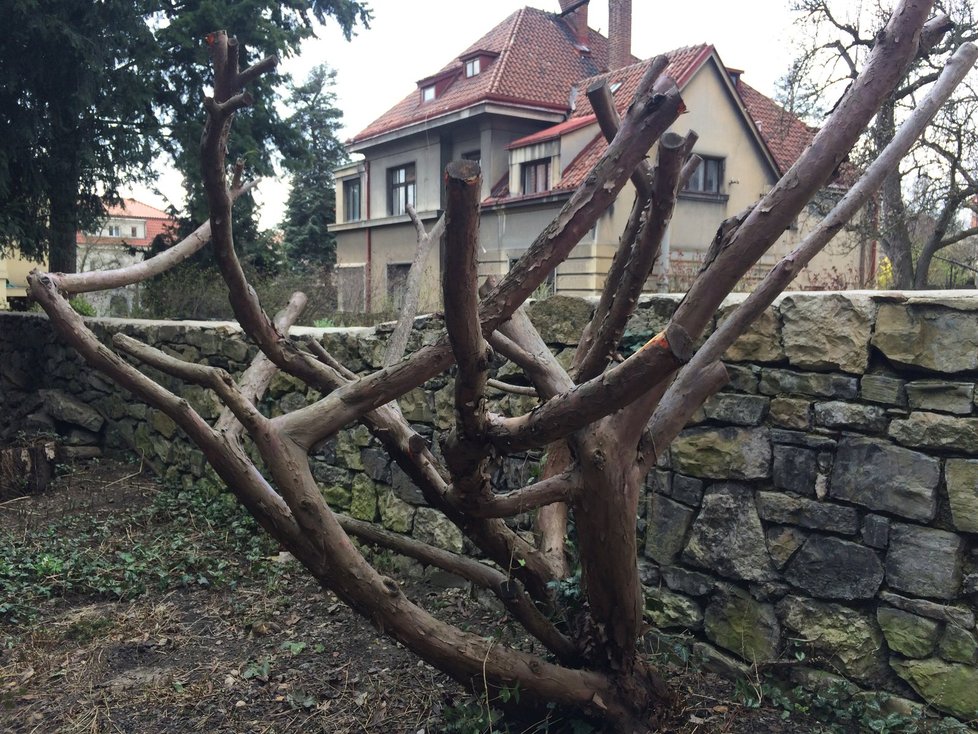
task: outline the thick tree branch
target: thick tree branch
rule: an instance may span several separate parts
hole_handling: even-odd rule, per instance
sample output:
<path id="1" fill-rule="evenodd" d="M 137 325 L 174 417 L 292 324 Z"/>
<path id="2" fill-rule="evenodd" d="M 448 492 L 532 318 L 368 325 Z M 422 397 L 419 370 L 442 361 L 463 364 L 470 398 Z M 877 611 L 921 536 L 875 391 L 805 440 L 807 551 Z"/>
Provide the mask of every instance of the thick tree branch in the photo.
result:
<path id="1" fill-rule="evenodd" d="M 53 328 L 69 344 L 78 351 L 88 363 L 153 407 L 167 414 L 199 446 L 210 463 L 239 499 L 265 529 L 296 554 L 309 550 L 309 541 L 303 537 L 282 498 L 273 490 L 240 448 L 227 442 L 196 413 L 187 402 L 167 390 L 124 361 L 97 340 L 78 315 L 58 293 L 54 282 L 46 275 L 34 272 L 28 278 L 31 295 L 49 315 Z"/>
<path id="2" fill-rule="evenodd" d="M 238 389 L 248 402 L 257 405 L 279 368 L 260 350 L 238 381 Z M 290 328 L 297 320 L 306 307 L 308 300 L 303 293 L 298 292 L 293 294 L 285 308 L 276 315 L 274 323 L 277 330 L 286 335 Z M 215 428 L 229 437 L 239 438 L 244 428 L 243 424 L 237 420 L 229 405 L 218 417 Z"/>
<path id="3" fill-rule="evenodd" d="M 534 605 L 518 581 L 481 562 L 422 543 L 409 537 L 383 530 L 374 524 L 357 520 L 344 515 L 337 515 L 340 525 L 347 533 L 369 544 L 388 549 L 402 555 L 455 574 L 481 587 L 492 591 L 517 621 L 561 660 L 565 662 L 573 662 L 580 656 L 571 640 L 556 629 L 553 625 Z"/>
<path id="4" fill-rule="evenodd" d="M 502 494 L 494 494 L 489 497 L 465 504 L 464 511 L 474 517 L 489 518 L 499 518 L 510 517 L 554 503 L 567 501 L 573 492 L 580 489 L 580 477 L 574 470 L 566 470 L 559 474 L 543 478 L 534 484 Z"/>
<path id="5" fill-rule="evenodd" d="M 643 471 L 647 474 L 656 464 L 661 455 L 684 427 L 692 416 L 706 400 L 729 382 L 729 376 L 725 367 L 721 362 L 713 362 L 700 369 L 694 379 L 675 381 L 659 402 L 646 431 L 640 441 L 638 454 L 643 463 Z"/>
<path id="6" fill-rule="evenodd" d="M 462 506 L 474 502 L 482 502 L 491 497 L 488 467 L 489 448 L 483 439 L 487 422 L 485 391 L 489 364 L 487 343 L 482 334 L 478 311 L 478 256 L 480 212 L 479 203 L 482 179 L 478 164 L 470 160 L 450 163 L 445 174 L 446 192 L 446 241 L 443 283 L 446 328 L 457 367 L 454 388 L 456 427 L 446 440 L 443 451 L 453 478 L 453 501 Z"/>
<path id="7" fill-rule="evenodd" d="M 718 361 L 724 353 L 749 326 L 795 278 L 799 272 L 866 203 L 898 165 L 930 121 L 978 59 L 978 46 L 966 43 L 949 60 L 938 81 L 896 133 L 889 144 L 866 170 L 860 179 L 794 251 L 783 258 L 739 307 L 723 321 L 693 357 L 663 399 L 652 421 L 661 423 L 681 400 L 676 396 L 694 391 L 694 386 L 703 381 L 703 376 L 710 365 Z"/>
<path id="8" fill-rule="evenodd" d="M 611 359 L 624 331 L 628 319 L 634 311 L 645 284 L 660 252 L 661 243 L 672 217 L 676 202 L 681 171 L 686 155 L 686 140 L 675 133 L 667 133 L 659 140 L 658 157 L 652 194 L 643 215 L 642 224 L 616 287 L 611 305 L 598 329 L 591 347 L 579 366 L 576 375 L 578 381 L 591 379 L 602 371 Z"/>
<path id="9" fill-rule="evenodd" d="M 218 368 L 186 361 L 166 354 L 158 349 L 120 333 L 113 336 L 113 343 L 118 349 L 136 359 L 165 373 L 190 383 L 213 390 L 225 404 L 225 410 L 238 425 L 245 427 L 250 431 L 261 430 L 267 427 L 268 421 L 254 406 L 251 401 L 236 385 L 232 376 L 225 370 Z M 222 428 L 214 427 L 220 432 Z"/>
<path id="10" fill-rule="evenodd" d="M 711 248 L 712 256 L 674 314 L 673 323 L 681 324 L 694 339 L 704 330 L 723 298 L 785 230 L 797 214 L 827 181 L 844 159 L 874 115 L 902 78 L 908 66 L 917 54 L 920 32 L 932 5 L 931 0 L 902 0 L 878 38 L 863 70 L 853 82 L 834 112 L 810 145 L 779 182 L 750 213 L 739 227 Z"/>
<path id="11" fill-rule="evenodd" d="M 493 342 L 502 354 L 522 368 L 535 387 L 538 395 L 545 399 L 549 399 L 572 388 L 574 383 L 535 328 L 525 310 L 522 306 L 513 315 L 510 320 L 501 325 L 500 330 L 492 336 L 503 338 Z M 507 341 L 513 344 L 516 349 L 510 349 Z"/>
<path id="12" fill-rule="evenodd" d="M 91 292 L 123 287 L 144 281 L 161 274 L 187 259 L 200 250 L 211 240 L 211 224 L 209 219 L 192 233 L 178 243 L 150 258 L 131 265 L 112 270 L 71 273 L 53 273 L 49 275 L 61 291 L 68 293 L 78 293 Z M 258 184 L 256 179 L 233 189 L 231 193 L 232 202 Z"/>
<path id="13" fill-rule="evenodd" d="M 421 288 L 425 267 L 433 245 L 439 242 L 444 233 L 445 219 L 443 214 L 429 233 L 426 230 L 412 204 L 407 204 L 407 211 L 417 231 L 417 244 L 413 260 L 409 270 L 405 286 L 405 293 L 400 315 L 386 346 L 383 362 L 383 366 L 387 367 L 402 359 L 406 351 L 408 341 L 419 307 Z"/>
<path id="14" fill-rule="evenodd" d="M 514 452 L 542 446 L 569 435 L 601 417 L 607 416 L 628 404 L 634 396 L 636 385 L 643 385 L 650 389 L 667 377 L 676 369 L 676 365 L 685 363 L 692 354 L 692 343 L 682 328 L 671 325 L 666 331 L 655 336 L 633 355 L 600 375 L 557 396 L 525 415 L 517 418 L 493 417 L 487 436 L 497 448 L 505 452 Z"/>

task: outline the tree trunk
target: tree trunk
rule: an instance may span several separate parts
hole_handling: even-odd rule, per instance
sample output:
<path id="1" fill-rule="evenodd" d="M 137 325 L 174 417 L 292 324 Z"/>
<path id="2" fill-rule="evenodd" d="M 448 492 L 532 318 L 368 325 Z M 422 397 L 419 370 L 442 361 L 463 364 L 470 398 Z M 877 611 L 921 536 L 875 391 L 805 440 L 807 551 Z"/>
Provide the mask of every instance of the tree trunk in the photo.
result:
<path id="1" fill-rule="evenodd" d="M 56 273 L 75 273 L 77 269 L 77 246 L 76 242 L 77 224 L 78 187 L 77 180 L 59 181 L 52 189 L 50 196 L 49 271 Z"/>
<path id="2" fill-rule="evenodd" d="M 934 256 L 943 246 L 943 240 L 959 208 L 961 201 L 953 197 L 945 202 L 942 210 L 934 225 L 934 230 L 924 244 L 918 257 L 915 276 L 914 289 L 926 289 L 929 285 L 929 270 Z"/>
<path id="3" fill-rule="evenodd" d="M 613 424 L 618 416 L 612 415 L 575 442 L 583 479 L 583 489 L 573 498 L 583 585 L 596 638 L 594 650 L 602 658 L 590 661 L 597 667 L 630 674 L 634 667 L 643 608 L 637 565 L 637 543 L 635 527 L 643 475 L 642 468 L 635 459 L 636 446 L 622 441 Z"/>
<path id="4" fill-rule="evenodd" d="M 902 290 L 912 289 L 914 285 L 914 274 L 912 244 L 907 222 L 907 213 L 903 198 L 902 181 L 899 171 L 895 170 L 885 178 L 881 191 L 879 231 L 881 245 L 891 264 L 894 288 Z M 877 116 L 877 122 L 874 131 L 874 142 L 877 151 L 881 151 L 890 143 L 895 133 L 895 111 L 893 98 L 885 100 Z"/>
<path id="5" fill-rule="evenodd" d="M 450 165 L 446 217 L 446 332 L 433 344 L 370 376 L 358 377 L 318 345 L 290 337 L 264 312 L 235 255 L 225 156 L 232 115 L 253 102 L 242 88 L 276 64 L 271 58 L 239 72 L 237 44 L 222 32 L 213 34 L 214 96 L 205 100 L 209 117 L 202 143 L 204 178 L 212 216 L 214 249 L 238 322 L 274 365 L 325 395 L 313 404 L 269 419 L 254 404 L 272 369 L 261 359 L 237 382 L 224 370 L 178 359 L 118 333 L 112 345 L 145 364 L 217 394 L 229 411 L 212 427 L 192 406 L 101 343 L 64 299 L 90 279 L 30 274 L 30 292 L 50 315 L 58 333 L 119 384 L 167 415 L 197 444 L 216 471 L 260 523 L 326 588 L 424 660 L 489 696 L 518 685 L 525 701 L 575 709 L 625 734 L 650 734 L 672 697 L 662 677 L 637 656 L 644 608 L 637 561 L 636 517 L 645 476 L 694 411 L 728 376 L 717 358 L 794 276 L 792 268 L 810 260 L 899 162 L 895 154 L 873 169 L 871 182 L 856 187 L 798 250 L 788 255 L 758 290 L 695 352 L 694 341 L 738 279 L 780 235 L 837 167 L 915 52 L 916 34 L 929 8 L 929 0 L 903 0 L 861 75 L 811 147 L 767 196 L 747 213 L 725 222 L 697 281 L 666 328 L 621 363 L 607 367 L 660 243 L 692 141 L 662 137 L 684 106 L 674 85 L 654 89 L 654 73 L 647 73 L 620 129 L 590 175 L 510 273 L 480 300 L 477 291 L 478 168 L 472 163 Z M 635 239 L 622 238 L 621 286 L 612 280 L 588 333 L 593 335 L 593 362 L 576 385 L 520 311 L 523 302 L 604 213 L 657 138 L 662 156 L 675 156 L 656 165 L 646 217 L 634 219 Z M 431 508 L 441 511 L 494 566 L 344 519 L 329 507 L 310 469 L 309 449 L 355 419 L 367 427 L 420 489 Z M 547 658 L 511 647 L 497 638 L 444 623 L 405 596 L 397 583 L 370 566 L 350 536 L 461 574 L 494 593 L 523 628 L 549 651 Z M 448 369 L 455 362 L 455 431 L 442 445 L 444 458 L 388 403 Z M 573 511 L 584 601 L 563 603 L 563 615 L 550 615 L 555 586 L 565 584 L 560 533 L 566 515 L 544 513 L 544 545 L 535 545 L 500 519 L 555 503 Z M 522 415 L 495 415 L 487 407 L 488 342 L 526 372 L 543 404 Z M 550 445 L 552 454 L 545 479 L 508 492 L 490 482 L 489 459 Z M 238 423 L 251 438 L 266 468 L 261 472 L 237 439 Z M 966 61 L 972 66 L 978 50 L 971 46 Z"/>

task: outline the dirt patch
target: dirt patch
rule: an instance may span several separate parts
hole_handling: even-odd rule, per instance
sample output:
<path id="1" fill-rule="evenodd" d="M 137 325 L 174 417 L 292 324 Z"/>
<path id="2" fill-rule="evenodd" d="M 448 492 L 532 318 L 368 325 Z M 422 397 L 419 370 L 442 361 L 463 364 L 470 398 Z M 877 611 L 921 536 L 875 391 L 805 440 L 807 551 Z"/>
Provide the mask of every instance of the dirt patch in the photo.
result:
<path id="1" fill-rule="evenodd" d="M 191 581 L 163 591 L 148 590 L 130 599 L 106 599 L 104 594 L 66 594 L 40 603 L 31 622 L 6 623 L 2 630 L 6 648 L 0 652 L 0 730 L 14 734 L 46 734 L 50 732 L 217 733 L 367 732 L 371 734 L 504 731 L 485 726 L 487 705 L 471 698 L 459 686 L 382 635 L 310 580 L 294 562 L 274 555 L 261 567 L 238 559 L 222 583 L 202 585 Z M 94 518 L 119 533 L 133 534 L 133 549 L 112 551 L 120 556 L 133 555 L 141 539 L 167 537 L 166 515 L 149 513 L 136 532 L 123 520 L 159 503 L 161 488 L 132 465 L 108 464 L 82 466 L 59 478 L 51 492 L 0 506 L 0 531 L 25 540 L 67 516 Z M 798 732 L 822 730 L 814 721 L 801 717 L 784 720 L 782 710 L 741 705 L 730 682 L 684 665 L 669 668 L 679 699 L 666 732 Z M 399 578 L 406 593 L 439 616 L 473 631 L 519 641 L 519 631 L 510 627 L 500 606 L 475 597 L 468 588 L 434 588 L 413 577 Z M 510 728 L 510 732 L 588 732 L 583 723 L 553 721 Z M 213 533 L 202 533 L 191 552 L 212 555 Z M 61 526 L 82 533 L 89 525 L 80 521 Z M 241 544 L 224 546 L 225 555 L 237 554 Z"/>

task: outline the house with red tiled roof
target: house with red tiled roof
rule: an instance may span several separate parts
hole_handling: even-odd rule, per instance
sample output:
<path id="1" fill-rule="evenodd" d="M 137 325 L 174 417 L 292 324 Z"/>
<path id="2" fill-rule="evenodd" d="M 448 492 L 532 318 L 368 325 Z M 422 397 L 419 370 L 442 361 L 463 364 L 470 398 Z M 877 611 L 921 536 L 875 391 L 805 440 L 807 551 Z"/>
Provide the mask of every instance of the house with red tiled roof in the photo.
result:
<path id="1" fill-rule="evenodd" d="M 106 206 L 106 216 L 100 223 L 97 231 L 76 233 L 78 271 L 108 270 L 125 266 L 142 260 L 158 236 L 169 234 L 177 225 L 176 220 L 167 212 L 131 198 L 125 198 L 120 203 Z M 99 315 L 118 316 L 129 316 L 139 301 L 139 284 L 123 288 L 87 294 L 86 298 L 94 305 Z"/>
<path id="2" fill-rule="evenodd" d="M 142 259 L 158 236 L 167 233 L 177 225 L 175 219 L 164 211 L 130 198 L 106 208 L 106 215 L 97 231 L 75 233 L 78 255 L 77 266 L 78 272 L 117 268 Z M 34 269 L 47 269 L 47 263 L 26 260 L 14 252 L 0 258 L 0 310 L 26 305 L 27 293 L 27 275 Z M 85 296 L 96 308 L 100 315 L 126 316 L 130 314 L 134 299 L 138 299 L 138 287 L 134 287 Z"/>
<path id="3" fill-rule="evenodd" d="M 113 246 L 148 250 L 157 236 L 167 233 L 177 225 L 175 219 L 164 211 L 131 198 L 127 198 L 106 208 L 106 218 L 102 220 L 99 230 L 92 232 L 78 232 L 75 240 L 80 251 L 84 248 Z M 80 253 L 79 269 L 82 269 L 81 257 L 85 257 Z"/>
<path id="4" fill-rule="evenodd" d="M 620 112 L 627 107 L 648 64 L 631 55 L 631 0 L 609 0 L 609 38 L 587 27 L 588 0 L 560 0 L 559 13 L 527 7 L 513 13 L 434 74 L 419 81 L 416 89 L 349 141 L 349 150 L 363 158 L 336 171 L 338 223 L 330 227 L 337 237 L 337 274 L 341 308 L 379 310 L 398 306 L 398 295 L 412 257 L 416 237 L 404 209 L 411 203 L 428 226 L 435 222 L 444 207 L 442 172 L 451 159 L 479 159 L 483 173 L 480 274 L 504 274 L 563 205 L 607 147 L 585 93 L 591 84 L 606 79 Z M 810 142 L 816 132 L 743 81 L 739 71 L 726 68 L 713 45 L 704 44 L 666 52 L 669 62 L 665 72 L 679 87 L 687 110 L 671 129 L 682 135 L 693 129 L 700 136 L 694 150 L 704 161 L 682 192 L 663 246 L 663 253 L 649 282 L 649 290 L 680 290 L 689 285 L 720 222 L 754 203 L 776 182 Z M 635 193 L 628 183 L 616 202 L 553 275 L 550 288 L 570 296 L 600 293 Z M 865 274 L 873 261 L 872 253 L 846 246 L 812 264 L 817 269 Z M 757 267 L 754 279 L 797 243 L 809 222 L 803 215 Z M 437 260 L 427 267 L 426 307 L 438 307 L 440 266 Z"/>

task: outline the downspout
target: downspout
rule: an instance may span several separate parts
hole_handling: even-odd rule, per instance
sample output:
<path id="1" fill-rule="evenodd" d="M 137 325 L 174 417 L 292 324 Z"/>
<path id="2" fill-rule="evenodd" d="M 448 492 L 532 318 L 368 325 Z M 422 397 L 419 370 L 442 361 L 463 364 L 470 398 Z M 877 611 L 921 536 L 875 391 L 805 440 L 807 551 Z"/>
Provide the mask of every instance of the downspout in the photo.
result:
<path id="1" fill-rule="evenodd" d="M 366 199 L 365 203 L 367 224 L 366 235 L 365 291 L 365 311 L 371 314 L 372 298 L 372 227 L 370 226 L 371 214 L 371 192 L 370 169 L 370 162 L 368 159 L 365 163 L 365 179 Z"/>

